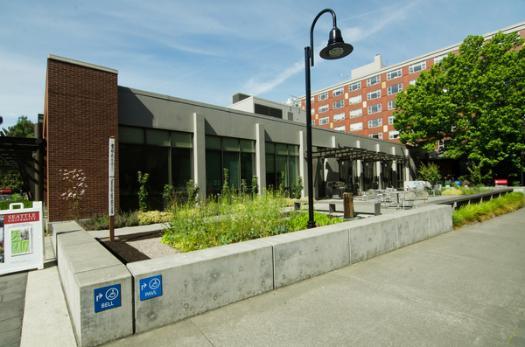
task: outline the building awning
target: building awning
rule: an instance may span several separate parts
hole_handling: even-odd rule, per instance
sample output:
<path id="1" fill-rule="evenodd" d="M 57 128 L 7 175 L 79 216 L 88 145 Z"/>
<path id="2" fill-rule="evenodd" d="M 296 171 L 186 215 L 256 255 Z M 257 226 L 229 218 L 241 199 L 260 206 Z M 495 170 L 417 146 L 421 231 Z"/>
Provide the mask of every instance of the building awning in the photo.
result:
<path id="1" fill-rule="evenodd" d="M 351 147 L 340 147 L 336 148 L 319 148 L 311 154 L 314 159 L 325 159 L 332 158 L 336 159 L 340 161 L 347 160 L 379 161 L 404 161 L 408 159 L 401 155 L 396 155 L 383 152 L 378 152 L 365 149 L 361 148 Z"/>

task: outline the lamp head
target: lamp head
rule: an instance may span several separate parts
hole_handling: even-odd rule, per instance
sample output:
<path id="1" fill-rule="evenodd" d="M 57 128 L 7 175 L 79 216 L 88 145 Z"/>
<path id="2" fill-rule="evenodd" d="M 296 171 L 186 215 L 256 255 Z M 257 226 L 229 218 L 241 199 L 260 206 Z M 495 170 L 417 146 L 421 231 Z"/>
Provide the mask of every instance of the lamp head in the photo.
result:
<path id="1" fill-rule="evenodd" d="M 350 54 L 353 50 L 353 45 L 345 43 L 342 37 L 341 32 L 337 27 L 333 27 L 329 35 L 329 39 L 327 45 L 321 50 L 320 54 L 321 58 L 331 60 L 342 58 Z"/>

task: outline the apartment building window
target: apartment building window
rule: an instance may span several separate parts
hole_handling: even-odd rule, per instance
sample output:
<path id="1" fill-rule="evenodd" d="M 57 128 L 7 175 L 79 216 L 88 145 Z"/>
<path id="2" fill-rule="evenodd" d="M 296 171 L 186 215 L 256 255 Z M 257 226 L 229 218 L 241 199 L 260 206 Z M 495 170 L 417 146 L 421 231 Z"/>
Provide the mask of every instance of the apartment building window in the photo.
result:
<path id="1" fill-rule="evenodd" d="M 363 115 L 362 110 L 361 108 L 356 110 L 351 110 L 349 113 L 350 118 L 355 118 L 359 117 Z"/>
<path id="2" fill-rule="evenodd" d="M 361 82 L 359 81 L 357 82 L 355 82 L 349 85 L 349 90 L 352 91 L 360 90 L 361 88 Z"/>
<path id="3" fill-rule="evenodd" d="M 395 100 L 389 100 L 387 104 L 387 106 L 388 110 L 392 110 L 395 109 L 396 105 Z"/>
<path id="4" fill-rule="evenodd" d="M 403 90 L 403 84 L 401 83 L 400 83 L 393 85 L 389 86 L 387 90 L 387 94 L 390 95 L 395 94 Z"/>
<path id="5" fill-rule="evenodd" d="M 344 89 L 345 88 L 342 87 L 338 88 L 332 91 L 333 98 L 334 97 L 336 97 L 342 95 L 344 91 Z"/>
<path id="6" fill-rule="evenodd" d="M 368 123 L 368 128 L 376 128 L 382 126 L 382 118 L 376 118 L 378 119 L 369 120 Z"/>
<path id="7" fill-rule="evenodd" d="M 333 104 L 333 109 L 339 109 L 343 107 L 344 105 L 344 101 L 343 99 L 341 100 L 335 101 Z"/>
<path id="8" fill-rule="evenodd" d="M 380 75 L 375 75 L 377 76 L 373 76 L 367 79 L 367 86 L 372 86 L 379 83 L 381 81 L 380 79 Z"/>
<path id="9" fill-rule="evenodd" d="M 389 134 L 389 139 L 395 139 L 399 138 L 399 131 L 393 130 L 395 131 L 390 131 Z"/>
<path id="10" fill-rule="evenodd" d="M 321 101 L 328 99 L 328 92 L 324 92 L 318 95 L 318 100 Z"/>
<path id="11" fill-rule="evenodd" d="M 368 106 L 368 114 L 372 114 L 376 113 L 381 112 L 382 109 L 381 104 L 373 104 L 375 105 Z"/>
<path id="12" fill-rule="evenodd" d="M 368 93 L 367 94 L 367 100 L 372 100 L 377 99 L 381 97 L 381 90 L 379 89 Z"/>
<path id="13" fill-rule="evenodd" d="M 340 127 L 335 127 L 334 130 L 342 132 L 345 132 L 346 131 L 346 127 L 344 126 L 338 126 Z"/>
<path id="14" fill-rule="evenodd" d="M 414 85 L 416 84 L 416 80 L 411 80 L 410 82 L 409 80 L 409 85 L 413 86 Z"/>
<path id="15" fill-rule="evenodd" d="M 387 73 L 387 80 L 391 80 L 402 76 L 402 69 L 398 69 L 398 70 L 391 71 Z"/>
<path id="16" fill-rule="evenodd" d="M 348 99 L 350 105 L 355 104 L 362 102 L 362 97 L 361 95 L 357 95 L 359 96 L 352 97 Z"/>
<path id="17" fill-rule="evenodd" d="M 358 131 L 363 129 L 363 123 L 361 122 L 357 122 L 359 123 L 354 123 L 350 124 L 350 131 Z"/>
<path id="18" fill-rule="evenodd" d="M 441 62 L 447 55 L 446 54 L 444 55 L 438 56 L 434 58 L 434 64 L 437 64 Z"/>
<path id="19" fill-rule="evenodd" d="M 338 113 L 340 114 L 335 114 L 333 117 L 333 121 L 341 121 L 345 119 L 345 113 Z"/>
<path id="20" fill-rule="evenodd" d="M 388 123 L 389 125 L 393 125 L 394 123 L 395 116 L 389 116 L 388 119 Z"/>
<path id="21" fill-rule="evenodd" d="M 319 113 L 323 113 L 328 111 L 329 110 L 329 106 L 327 105 L 323 105 L 319 107 L 318 110 Z"/>
<path id="22" fill-rule="evenodd" d="M 373 134 L 370 134 L 369 137 L 372 138 L 382 140 L 383 138 L 383 134 L 381 133 L 377 133 Z"/>
<path id="23" fill-rule="evenodd" d="M 329 123 L 329 117 L 323 117 L 325 118 L 320 118 L 319 121 L 319 125 L 325 125 Z"/>
<path id="24" fill-rule="evenodd" d="M 410 65 L 409 68 L 409 72 L 410 74 L 414 73 L 419 72 L 426 69 L 426 62 L 424 61 L 418 63 Z"/>

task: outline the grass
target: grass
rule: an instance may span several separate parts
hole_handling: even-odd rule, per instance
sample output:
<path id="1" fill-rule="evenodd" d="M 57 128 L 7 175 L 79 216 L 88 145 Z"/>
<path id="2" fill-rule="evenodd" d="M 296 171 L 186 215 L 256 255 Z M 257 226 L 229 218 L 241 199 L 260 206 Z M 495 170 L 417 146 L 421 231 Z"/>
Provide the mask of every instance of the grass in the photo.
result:
<path id="1" fill-rule="evenodd" d="M 458 209 L 453 212 L 453 224 L 455 228 L 457 228 L 469 223 L 480 222 L 507 213 L 514 211 L 525 206 L 525 198 L 524 194 L 517 192 L 513 192 L 486 202 L 464 206 Z"/>
<path id="2" fill-rule="evenodd" d="M 162 242 L 185 252 L 270 236 L 305 229 L 307 224 L 308 217 L 305 212 L 292 212 L 286 215 L 282 211 L 289 201 L 280 196 L 269 193 L 252 197 L 246 196 L 232 196 L 215 201 L 210 201 L 197 206 L 186 205 L 175 208 L 171 222 L 171 227 L 164 232 Z M 315 217 L 317 226 L 327 225 L 342 222 L 341 218 L 332 218 L 326 215 L 317 213 Z"/>

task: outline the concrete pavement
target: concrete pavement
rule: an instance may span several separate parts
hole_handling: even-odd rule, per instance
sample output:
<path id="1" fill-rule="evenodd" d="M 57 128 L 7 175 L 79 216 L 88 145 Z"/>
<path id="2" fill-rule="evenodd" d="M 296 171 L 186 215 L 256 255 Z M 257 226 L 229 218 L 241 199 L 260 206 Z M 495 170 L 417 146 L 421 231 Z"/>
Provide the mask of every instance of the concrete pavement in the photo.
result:
<path id="1" fill-rule="evenodd" d="M 26 272 L 17 273 L 8 275 L 0 276 L 0 347 L 19 346 L 24 312 L 25 294 L 26 290 L 27 276 Z"/>
<path id="2" fill-rule="evenodd" d="M 246 300 L 152 331 L 113 342 L 106 346 L 185 346 L 246 346 L 352 345 L 363 346 L 377 345 L 414 346 L 482 346 L 525 345 L 525 208 L 517 212 L 482 223 L 473 225 L 393 252 L 388 254 Z"/>

